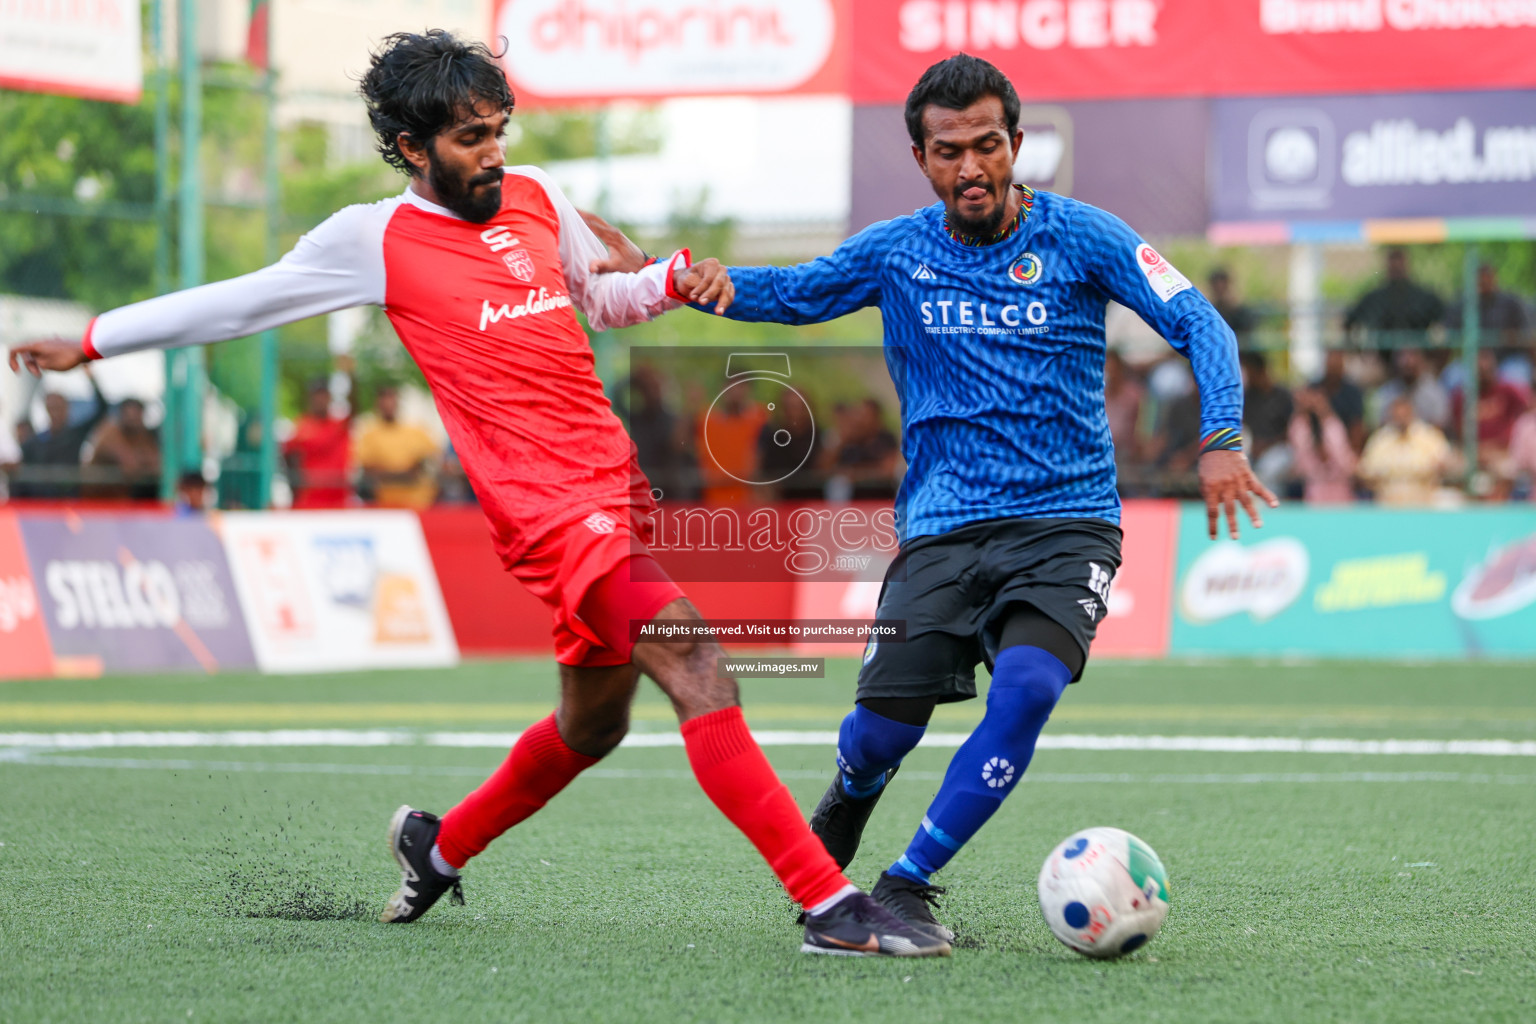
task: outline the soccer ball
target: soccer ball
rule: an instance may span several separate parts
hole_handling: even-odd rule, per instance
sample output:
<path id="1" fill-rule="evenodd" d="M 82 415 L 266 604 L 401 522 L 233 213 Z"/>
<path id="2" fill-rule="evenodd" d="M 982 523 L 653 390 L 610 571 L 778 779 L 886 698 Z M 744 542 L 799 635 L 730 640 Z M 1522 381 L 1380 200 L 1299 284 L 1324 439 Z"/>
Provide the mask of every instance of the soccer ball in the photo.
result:
<path id="1" fill-rule="evenodd" d="M 1037 881 L 1041 912 L 1054 935 L 1069 948 L 1092 958 L 1110 958 L 1133 952 L 1153 937 L 1163 924 L 1170 908 L 1165 868 L 1152 848 L 1130 833 L 1111 827 L 1096 827 L 1078 831 L 1059 844 L 1046 859 Z"/>

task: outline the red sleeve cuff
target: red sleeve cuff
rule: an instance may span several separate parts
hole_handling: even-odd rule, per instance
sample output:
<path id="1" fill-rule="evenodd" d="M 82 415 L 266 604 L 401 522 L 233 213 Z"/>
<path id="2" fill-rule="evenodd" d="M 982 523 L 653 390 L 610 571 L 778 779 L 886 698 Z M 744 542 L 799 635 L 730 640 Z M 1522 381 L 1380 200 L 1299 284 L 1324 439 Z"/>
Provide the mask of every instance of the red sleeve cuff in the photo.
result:
<path id="1" fill-rule="evenodd" d="M 692 266 L 691 249 L 685 248 L 675 253 L 667 265 L 665 284 L 665 293 L 668 299 L 687 303 L 689 300 L 675 290 L 674 275 L 680 259 L 682 262 L 682 268 L 686 268 Z"/>
<path id="2" fill-rule="evenodd" d="M 93 341 L 94 330 L 98 318 L 93 317 L 87 327 L 81 343 L 84 352 L 88 360 L 96 361 L 102 358 Z"/>

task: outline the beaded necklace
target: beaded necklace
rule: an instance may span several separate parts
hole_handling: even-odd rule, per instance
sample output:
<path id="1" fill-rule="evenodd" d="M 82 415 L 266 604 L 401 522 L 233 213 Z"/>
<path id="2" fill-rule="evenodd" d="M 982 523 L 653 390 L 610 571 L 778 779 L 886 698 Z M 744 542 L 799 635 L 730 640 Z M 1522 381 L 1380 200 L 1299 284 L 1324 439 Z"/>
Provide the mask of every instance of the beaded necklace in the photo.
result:
<path id="1" fill-rule="evenodd" d="M 1035 200 L 1035 191 L 1028 186 L 1016 183 L 1012 186 L 1018 194 L 1020 201 L 1020 209 L 1017 216 L 1001 228 L 989 238 L 978 240 L 962 234 L 951 225 L 946 214 L 944 225 L 944 229 L 948 237 L 960 244 L 972 247 L 982 247 L 992 245 L 1002 241 L 1009 237 L 1022 226 L 1029 215 Z"/>

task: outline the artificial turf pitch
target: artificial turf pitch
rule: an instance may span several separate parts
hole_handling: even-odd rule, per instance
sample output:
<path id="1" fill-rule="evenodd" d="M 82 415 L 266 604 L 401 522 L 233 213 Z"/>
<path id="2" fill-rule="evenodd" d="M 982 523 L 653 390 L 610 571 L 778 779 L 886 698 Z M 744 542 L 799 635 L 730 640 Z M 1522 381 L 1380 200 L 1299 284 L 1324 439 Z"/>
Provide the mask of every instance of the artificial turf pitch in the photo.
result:
<path id="1" fill-rule="evenodd" d="M 501 760 L 500 750 L 435 746 L 150 748 L 8 753 L 0 751 L 0 1021 L 734 1021 L 1307 1021 L 1533 1021 L 1536 1011 L 1536 759 L 1529 756 L 1040 750 L 1022 788 L 938 880 L 949 887 L 941 915 L 961 935 L 952 959 L 913 961 L 802 956 L 793 914 L 755 854 L 696 788 L 681 747 L 623 748 L 469 866 L 466 907 L 443 904 L 414 926 L 382 926 L 373 919 L 399 879 L 383 843 L 388 816 L 401 801 L 443 811 Z M 1536 669 L 1530 665 L 1162 664 L 1099 662 L 1065 698 L 1046 734 L 1536 740 Z M 0 684 L 0 733 L 305 728 L 510 732 L 546 714 L 555 687 L 549 662 L 498 662 L 440 671 L 292 678 L 233 675 Z M 1073 829 L 1096 824 L 1120 825 L 1150 842 L 1168 867 L 1173 910 L 1162 933 L 1139 954 L 1114 962 L 1087 961 L 1055 942 L 1038 914 L 1034 881 L 1046 852 Z M 912 835 L 952 750 L 918 749 L 884 798 L 850 874 L 867 886 Z M 851 694 L 854 663 L 828 662 L 828 680 L 744 683 L 748 719 L 756 729 L 833 730 Z M 767 751 L 806 810 L 825 788 L 833 753 L 825 746 L 770 746 Z M 644 683 L 634 730 L 675 730 L 666 702 Z M 982 712 L 979 700 L 941 709 L 933 730 L 964 731 Z"/>

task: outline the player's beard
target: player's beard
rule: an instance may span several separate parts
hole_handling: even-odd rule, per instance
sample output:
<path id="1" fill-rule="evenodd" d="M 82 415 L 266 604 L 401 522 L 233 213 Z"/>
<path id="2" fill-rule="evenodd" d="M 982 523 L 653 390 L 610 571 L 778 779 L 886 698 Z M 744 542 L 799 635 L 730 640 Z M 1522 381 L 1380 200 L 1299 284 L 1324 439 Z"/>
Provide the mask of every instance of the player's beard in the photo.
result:
<path id="1" fill-rule="evenodd" d="M 960 214 L 959 207 L 964 191 L 977 187 L 985 188 L 991 195 L 996 196 L 996 189 L 990 184 L 977 186 L 974 182 L 955 189 L 953 196 L 954 202 L 948 211 L 948 215 L 951 227 L 968 238 L 990 238 L 1000 230 L 1006 214 L 1007 206 L 1006 202 L 998 202 L 991 213 L 979 218 L 967 218 Z"/>
<path id="2" fill-rule="evenodd" d="M 443 205 L 466 220 L 475 223 L 483 223 L 490 220 L 500 210 L 502 195 L 501 185 L 505 171 L 501 168 L 494 168 L 466 178 L 457 177 L 453 171 L 438 161 L 434 153 L 429 152 L 429 183 Z"/>

